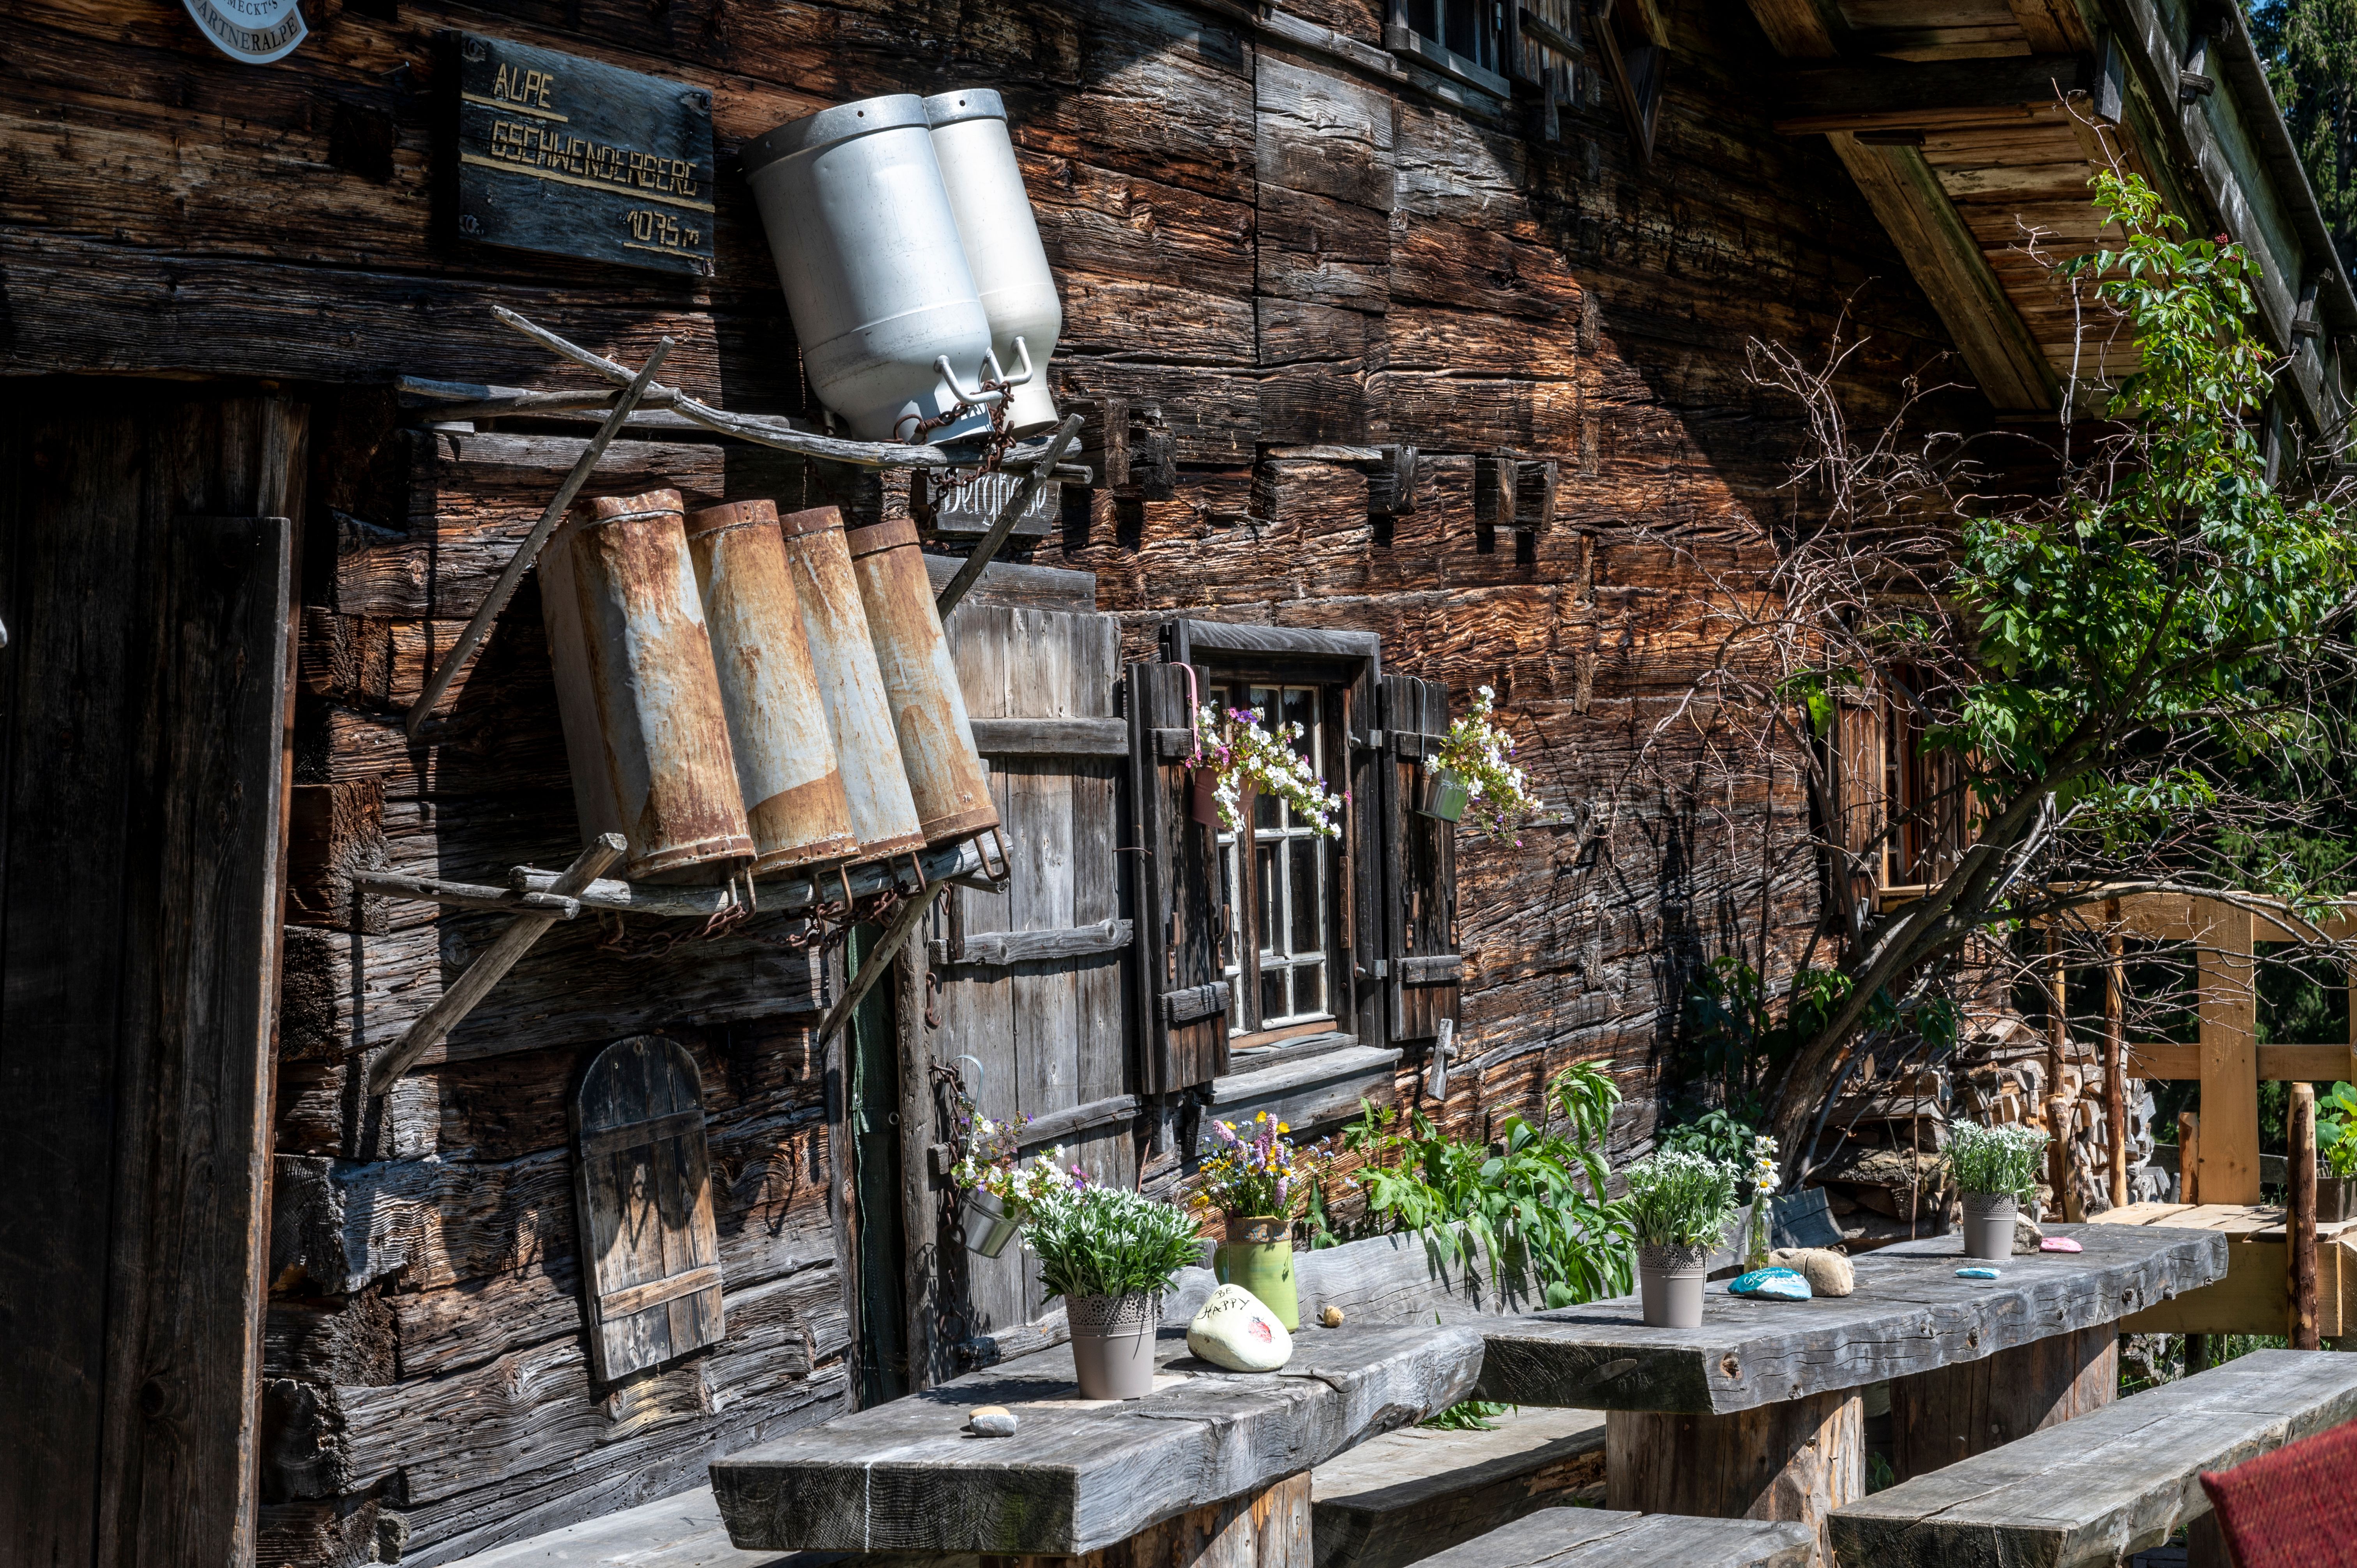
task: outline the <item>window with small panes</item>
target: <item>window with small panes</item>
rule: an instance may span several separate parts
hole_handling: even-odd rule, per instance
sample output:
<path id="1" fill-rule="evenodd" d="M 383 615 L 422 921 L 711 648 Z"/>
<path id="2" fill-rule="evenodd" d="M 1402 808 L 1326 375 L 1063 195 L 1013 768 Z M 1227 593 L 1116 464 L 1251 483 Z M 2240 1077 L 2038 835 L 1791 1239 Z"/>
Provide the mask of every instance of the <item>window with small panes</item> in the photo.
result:
<path id="1" fill-rule="evenodd" d="M 1222 941 L 1223 972 L 1232 992 L 1228 1026 L 1232 1037 L 1266 1037 L 1332 1027 L 1337 1015 L 1339 841 L 1321 834 L 1311 822 L 1274 796 L 1255 795 L 1244 802 L 1243 821 L 1235 831 L 1222 825 L 1218 836 L 1225 927 Z M 1222 707 L 1251 712 L 1271 732 L 1288 723 L 1302 726 L 1295 747 L 1331 791 L 1340 792 L 1336 763 L 1340 754 L 1331 722 L 1340 705 L 1333 688 L 1311 681 L 1272 679 L 1214 682 L 1207 699 Z"/>

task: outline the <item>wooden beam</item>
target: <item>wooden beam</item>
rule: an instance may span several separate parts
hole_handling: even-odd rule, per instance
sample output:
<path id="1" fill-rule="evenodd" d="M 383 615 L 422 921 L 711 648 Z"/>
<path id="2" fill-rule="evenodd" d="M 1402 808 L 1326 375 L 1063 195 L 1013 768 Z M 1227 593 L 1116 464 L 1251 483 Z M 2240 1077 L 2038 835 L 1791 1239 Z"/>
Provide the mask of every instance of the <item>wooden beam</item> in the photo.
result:
<path id="1" fill-rule="evenodd" d="M 2259 1073 L 2253 921 L 2246 911 L 2220 906 L 2215 937 L 2197 952 L 2201 1061 L 2201 1131 L 2199 1188 L 2205 1203 L 2257 1203 L 2261 1197 L 2256 1095 Z"/>
<path id="2" fill-rule="evenodd" d="M 2033 54 L 2072 53 L 2087 48 L 2092 41 L 2075 6 L 2062 0 L 2007 0 L 2007 5 Z"/>
<path id="3" fill-rule="evenodd" d="M 2341 1080 L 2357 1081 L 2357 1047 L 2341 1045 L 2258 1045 L 2255 1081 L 2327 1082 Z M 2126 1077 L 2178 1081 L 2201 1079 L 2202 1046 L 2168 1043 L 2129 1044 L 2124 1047 Z"/>
<path id="4" fill-rule="evenodd" d="M 2085 66 L 2078 57 L 2065 54 L 1900 64 L 1848 65 L 1808 70 L 1789 74 L 1781 85 L 1777 131 L 1789 135 L 1866 129 L 1932 128 L 2026 120 L 2032 113 L 2059 109 L 2063 97 L 2083 94 Z"/>
<path id="5" fill-rule="evenodd" d="M 1750 11 L 1773 47 L 1786 58 L 1832 59 L 1841 54 L 1841 45 L 1848 31 L 1846 21 L 1832 0 L 1750 0 Z"/>
<path id="6" fill-rule="evenodd" d="M 1915 147 L 1864 145 L 1854 134 L 1834 134 L 1829 138 L 1951 335 L 1963 360 L 1990 403 L 2000 411 L 2048 411 L 2057 406 L 2053 373 L 1943 188 Z"/>

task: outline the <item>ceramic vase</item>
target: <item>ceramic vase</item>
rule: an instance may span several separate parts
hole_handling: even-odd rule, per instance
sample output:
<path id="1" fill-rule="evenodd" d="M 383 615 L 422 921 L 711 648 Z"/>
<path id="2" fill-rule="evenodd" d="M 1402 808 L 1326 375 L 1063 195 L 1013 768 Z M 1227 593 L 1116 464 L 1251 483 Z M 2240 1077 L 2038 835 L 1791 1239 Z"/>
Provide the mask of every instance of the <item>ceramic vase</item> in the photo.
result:
<path id="1" fill-rule="evenodd" d="M 1123 1400 L 1141 1398 L 1152 1391 L 1157 1335 L 1161 1315 L 1161 1295 L 1143 1293 L 1118 1296 L 1097 1295 L 1067 1297 L 1067 1311 L 1071 1347 L 1082 1398 L 1092 1400 Z"/>
<path id="2" fill-rule="evenodd" d="M 1638 1273 L 1643 1325 L 1650 1327 L 1693 1328 L 1700 1327 L 1710 1250 L 1707 1246 L 1641 1246 L 1638 1250 Z"/>
<path id="3" fill-rule="evenodd" d="M 1227 1221 L 1228 1240 L 1216 1247 L 1211 1266 L 1218 1284 L 1236 1284 L 1256 1297 L 1288 1332 L 1298 1331 L 1298 1304 L 1294 1273 L 1290 1219 L 1285 1217 L 1230 1215 Z"/>
<path id="4" fill-rule="evenodd" d="M 2011 1256 L 2018 1203 L 2015 1194 L 1962 1193 L 1964 1256 L 1978 1260 L 2003 1260 Z"/>

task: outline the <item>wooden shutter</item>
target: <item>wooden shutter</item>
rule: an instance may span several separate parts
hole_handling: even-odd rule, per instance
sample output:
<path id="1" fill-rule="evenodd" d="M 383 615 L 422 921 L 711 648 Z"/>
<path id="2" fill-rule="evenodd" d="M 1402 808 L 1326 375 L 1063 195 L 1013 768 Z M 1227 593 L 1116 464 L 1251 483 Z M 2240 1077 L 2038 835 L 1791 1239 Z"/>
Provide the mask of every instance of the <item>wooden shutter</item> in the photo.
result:
<path id="1" fill-rule="evenodd" d="M 1837 858 L 1845 901 L 1866 896 L 1880 881 L 1886 822 L 1885 711 L 1879 695 L 1858 701 L 1841 701 L 1836 709 L 1834 756 L 1837 822 L 1835 840 L 1845 853 Z"/>
<path id="2" fill-rule="evenodd" d="M 1347 952 L 1351 973 L 1352 1020 L 1361 1046 L 1382 1046 L 1389 1036 L 1389 907 L 1383 873 L 1390 840 L 1385 801 L 1391 753 L 1383 735 L 1379 680 L 1371 667 L 1362 667 L 1345 692 L 1345 731 L 1350 750 L 1344 823 L 1344 908 L 1349 924 Z"/>
<path id="3" fill-rule="evenodd" d="M 722 1293 L 699 1070 L 683 1046 L 659 1036 L 640 1036 L 609 1045 L 591 1063 L 576 1100 L 576 1176 L 584 1281 L 594 1367 L 598 1380 L 608 1382 L 718 1340 L 724 1336 Z"/>
<path id="4" fill-rule="evenodd" d="M 1229 992 L 1222 972 L 1220 938 L 1224 926 L 1215 828 L 1189 820 L 1186 760 L 1192 751 L 1188 668 L 1176 664 L 1139 663 L 1128 667 L 1127 705 L 1140 860 L 1137 931 L 1143 1052 L 1139 1092 L 1167 1095 L 1208 1081 L 1226 1071 Z"/>
<path id="5" fill-rule="evenodd" d="M 1459 1015 L 1462 961 L 1458 947 L 1453 824 L 1415 811 L 1427 784 L 1422 759 L 1436 751 L 1449 722 L 1447 686 L 1413 677 L 1388 676 L 1382 679 L 1381 712 L 1388 765 L 1382 768 L 1385 840 L 1382 871 L 1384 880 L 1385 984 L 1389 1036 L 1394 1044 L 1436 1037 L 1443 1018 L 1455 1022 Z"/>

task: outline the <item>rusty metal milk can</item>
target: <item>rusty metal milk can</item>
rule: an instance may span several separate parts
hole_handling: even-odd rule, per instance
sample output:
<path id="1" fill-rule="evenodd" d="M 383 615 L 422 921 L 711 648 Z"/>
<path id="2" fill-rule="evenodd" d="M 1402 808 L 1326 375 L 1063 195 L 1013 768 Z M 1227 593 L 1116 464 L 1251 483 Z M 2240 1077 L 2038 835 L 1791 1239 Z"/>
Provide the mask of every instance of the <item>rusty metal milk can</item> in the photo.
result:
<path id="1" fill-rule="evenodd" d="M 864 860 L 913 852 L 926 843 L 906 776 L 840 513 L 830 506 L 787 514 L 780 523 L 797 603 L 835 748 L 859 857 Z"/>
<path id="2" fill-rule="evenodd" d="M 913 525 L 903 518 L 850 532 L 847 542 L 907 776 L 926 840 L 932 845 L 972 836 L 999 824 L 989 789 Z"/>
<path id="3" fill-rule="evenodd" d="M 755 848 L 757 876 L 851 856 L 858 848 L 815 670 L 794 594 L 774 503 L 764 499 L 698 510 L 686 519 L 687 536 L 729 728 L 732 751 Z"/>
<path id="4" fill-rule="evenodd" d="M 626 873 L 634 879 L 716 881 L 753 857 L 754 848 L 738 787 L 726 716 L 684 533 L 682 498 L 676 490 L 662 489 L 627 498 L 598 498 L 573 514 L 542 559 L 544 611 L 561 716 L 585 834 L 619 831 L 627 842 Z"/>

